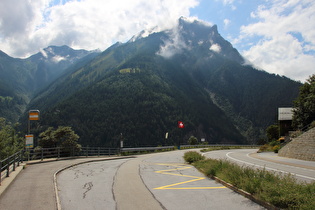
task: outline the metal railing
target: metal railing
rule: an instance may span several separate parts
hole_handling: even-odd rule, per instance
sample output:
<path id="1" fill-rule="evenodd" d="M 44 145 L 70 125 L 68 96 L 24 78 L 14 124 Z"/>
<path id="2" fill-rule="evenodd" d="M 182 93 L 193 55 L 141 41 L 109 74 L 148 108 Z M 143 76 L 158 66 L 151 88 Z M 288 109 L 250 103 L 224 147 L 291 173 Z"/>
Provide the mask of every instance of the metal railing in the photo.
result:
<path id="1" fill-rule="evenodd" d="M 227 144 L 210 144 L 206 145 L 200 144 L 198 145 L 180 145 L 181 150 L 182 149 L 199 148 L 217 147 L 223 147 L 240 148 L 256 148 L 262 146 L 260 145 L 243 145 Z"/>
<path id="2" fill-rule="evenodd" d="M 93 147 L 81 147 L 80 149 L 76 148 L 62 148 L 58 147 L 52 148 L 42 148 L 30 149 L 22 150 L 14 154 L 3 160 L 0 160 L 0 186 L 1 184 L 1 180 L 5 177 L 9 177 L 10 173 L 16 169 L 24 159 L 28 161 L 35 160 L 42 160 L 51 158 L 57 160 L 61 158 L 72 157 L 78 157 L 105 156 L 118 155 L 124 153 L 128 154 L 132 154 L 136 152 L 155 152 L 175 150 L 177 148 L 173 146 L 163 146 L 159 147 L 148 147 L 126 148 L 115 148 Z M 215 145 L 181 145 L 179 149 L 201 148 L 214 147 L 225 147 L 227 146 L 236 147 L 238 146 L 251 148 L 259 146 L 255 145 L 227 145 L 217 144 Z"/>
<path id="3" fill-rule="evenodd" d="M 16 167 L 18 167 L 23 160 L 23 150 L 19 151 L 14 154 L 3 160 L 0 160 L 0 184 L 1 186 L 2 179 L 5 177 L 9 177 L 10 173 L 13 171 L 15 171 Z"/>
<path id="4" fill-rule="evenodd" d="M 121 148 L 121 152 L 137 152 L 150 151 L 154 151 L 169 150 L 173 150 L 174 148 L 174 146 L 163 146 L 159 147 L 145 147 L 129 148 Z"/>
<path id="5" fill-rule="evenodd" d="M 115 155 L 119 154 L 120 150 L 120 149 L 115 148 L 93 147 L 81 147 L 80 149 L 76 148 L 64 148 L 56 147 L 54 148 L 45 148 L 27 149 L 25 152 L 25 159 L 29 161 L 32 160 L 41 160 L 51 158 L 60 159 L 58 158 L 71 157 L 77 157 L 102 156 L 108 156 Z"/>

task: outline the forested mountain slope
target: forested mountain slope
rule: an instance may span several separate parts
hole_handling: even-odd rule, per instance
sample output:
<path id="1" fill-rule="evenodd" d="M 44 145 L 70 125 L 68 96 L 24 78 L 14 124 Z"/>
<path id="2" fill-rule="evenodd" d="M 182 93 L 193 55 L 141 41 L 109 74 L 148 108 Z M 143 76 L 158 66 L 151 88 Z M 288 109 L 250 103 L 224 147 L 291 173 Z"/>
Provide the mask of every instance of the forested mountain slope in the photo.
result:
<path id="1" fill-rule="evenodd" d="M 26 106 L 34 96 L 36 94 L 66 72 L 68 68 L 80 61 L 79 63 L 86 62 L 90 60 L 99 53 L 95 51 L 75 50 L 67 46 L 50 46 L 40 51 L 40 52 L 25 59 L 12 58 L 0 50 L 0 116 L 5 118 L 11 122 L 16 122 L 20 116 L 25 110 Z"/>
<path id="2" fill-rule="evenodd" d="M 298 89 L 301 84 L 284 77 L 270 74 L 244 65 L 244 59 L 231 44 L 222 38 L 218 32 L 216 26 L 210 26 L 197 21 L 189 22 L 182 18 L 177 27 L 171 30 L 151 34 L 145 38 L 139 34 L 126 43 L 117 43 L 78 69 L 74 68 L 35 97 L 28 109 L 40 109 L 42 114 L 40 125 L 42 130 L 50 126 L 66 125 L 71 126 L 81 137 L 79 141 L 82 145 L 99 146 L 117 146 L 120 139 L 123 138 L 126 146 L 142 146 L 181 143 L 185 143 L 190 135 L 205 139 L 210 143 L 255 143 L 266 127 L 275 121 L 278 106 L 291 106 L 298 93 Z M 179 120 L 185 123 L 185 129 L 176 128 Z M 166 143 L 165 138 L 165 132 L 169 132 L 169 138 Z"/>

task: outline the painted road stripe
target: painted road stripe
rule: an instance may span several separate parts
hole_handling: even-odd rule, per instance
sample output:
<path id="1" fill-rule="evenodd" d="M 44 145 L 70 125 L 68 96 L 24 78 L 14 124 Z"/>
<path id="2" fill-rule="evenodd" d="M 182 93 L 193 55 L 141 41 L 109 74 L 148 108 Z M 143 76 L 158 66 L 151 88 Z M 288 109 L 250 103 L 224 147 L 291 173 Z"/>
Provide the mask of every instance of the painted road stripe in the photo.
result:
<path id="1" fill-rule="evenodd" d="M 173 187 L 176 186 L 182 185 L 184 184 L 198 181 L 203 180 L 206 178 L 204 177 L 200 177 L 187 175 L 175 173 L 171 173 L 172 171 L 183 170 L 189 169 L 193 167 L 181 164 L 158 164 L 156 165 L 171 166 L 175 167 L 174 169 L 170 169 L 157 171 L 154 173 L 157 173 L 167 175 L 180 176 L 182 177 L 193 178 L 193 179 L 186 181 L 172 184 L 159 187 L 153 189 L 163 190 L 168 189 L 184 190 L 191 189 L 197 190 L 202 189 L 217 189 L 226 188 L 225 186 L 215 187 Z"/>
<path id="2" fill-rule="evenodd" d="M 264 166 L 259 165 L 245 161 L 243 161 L 232 157 L 229 155 L 233 153 L 234 152 L 229 152 L 225 155 L 229 158 L 237 162 L 239 162 L 249 165 L 260 168 L 262 168 L 273 171 L 289 174 L 293 174 L 293 175 L 308 179 L 315 180 L 315 178 L 311 177 L 298 174 L 294 173 L 292 173 L 285 171 L 277 169 Z"/>

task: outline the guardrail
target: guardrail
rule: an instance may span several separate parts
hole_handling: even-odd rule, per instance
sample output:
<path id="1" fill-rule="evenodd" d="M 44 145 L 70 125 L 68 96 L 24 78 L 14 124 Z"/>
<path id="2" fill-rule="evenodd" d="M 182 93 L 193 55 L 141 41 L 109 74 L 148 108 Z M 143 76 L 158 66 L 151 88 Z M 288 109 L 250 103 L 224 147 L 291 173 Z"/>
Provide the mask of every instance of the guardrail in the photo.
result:
<path id="1" fill-rule="evenodd" d="M 93 147 L 83 147 L 79 149 L 71 148 L 62 148 L 58 147 L 52 148 L 42 148 L 30 149 L 22 150 L 14 154 L 3 160 L 0 160 L 0 186 L 3 177 L 9 177 L 9 175 L 24 160 L 30 161 L 31 160 L 42 160 L 50 158 L 55 158 L 57 159 L 65 157 L 79 157 L 102 156 L 106 156 L 117 155 L 123 153 L 127 153 L 151 151 L 156 152 L 165 150 L 167 151 L 177 149 L 173 146 L 163 146 L 161 147 L 148 147 L 126 148 L 115 148 Z M 180 149 L 200 148 L 215 147 L 246 147 L 251 148 L 260 147 L 257 145 L 236 145 L 217 144 L 213 145 L 181 145 Z"/>
<path id="2" fill-rule="evenodd" d="M 121 152 L 135 152 L 150 151 L 154 151 L 169 150 L 173 150 L 174 148 L 174 146 L 164 146 L 160 147 L 145 147 L 129 148 L 121 148 Z"/>
<path id="3" fill-rule="evenodd" d="M 200 148 L 217 147 L 230 147 L 239 148 L 237 147 L 242 148 L 256 148 L 262 146 L 260 145 L 243 145 L 227 144 L 212 144 L 208 145 L 180 145 L 181 150 L 182 149 L 196 148 Z"/>
<path id="4" fill-rule="evenodd" d="M 106 156 L 117 155 L 120 151 L 120 149 L 116 148 L 91 147 L 81 147 L 80 149 L 72 148 L 64 148 L 56 147 L 54 148 L 46 148 L 28 149 L 26 150 L 25 155 L 26 160 L 30 161 L 31 160 L 41 160 L 49 158 L 55 158 L 57 159 L 65 157 L 76 157 L 81 156 L 79 157 L 86 156 L 84 157 L 95 156 Z"/>
<path id="5" fill-rule="evenodd" d="M 0 160 L 0 186 L 2 181 L 3 177 L 9 177 L 10 173 L 13 171 L 15 171 L 16 167 L 18 167 L 22 161 L 23 159 L 23 150 L 19 151 L 14 154 L 3 160 Z"/>

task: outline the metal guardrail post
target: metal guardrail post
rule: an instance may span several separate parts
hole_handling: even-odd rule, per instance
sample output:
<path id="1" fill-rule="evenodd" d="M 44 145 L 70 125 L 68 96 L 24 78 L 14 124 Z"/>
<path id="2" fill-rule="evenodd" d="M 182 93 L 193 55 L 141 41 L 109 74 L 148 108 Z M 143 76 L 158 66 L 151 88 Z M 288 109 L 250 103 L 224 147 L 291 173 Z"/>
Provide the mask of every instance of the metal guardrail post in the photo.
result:
<path id="1" fill-rule="evenodd" d="M 57 157 L 59 160 L 60 156 L 60 147 L 58 147 L 57 150 Z"/>
<path id="2" fill-rule="evenodd" d="M 19 167 L 21 159 L 21 152 L 23 151 L 20 151 L 18 156 L 18 160 L 17 165 Z"/>
<path id="3" fill-rule="evenodd" d="M 1 180 L 2 174 L 1 176 L 2 168 L 2 161 L 0 161 L 0 187 L 1 185 Z"/>
<path id="4" fill-rule="evenodd" d="M 98 147 L 98 158 L 100 155 L 100 147 Z"/>
<path id="5" fill-rule="evenodd" d="M 10 177 L 9 176 L 10 162 L 9 157 L 7 160 L 7 172 L 6 177 Z"/>
<path id="6" fill-rule="evenodd" d="M 43 156 L 44 156 L 43 152 L 43 148 L 41 148 L 41 161 L 43 161 Z"/>
<path id="7" fill-rule="evenodd" d="M 16 161 L 16 152 L 13 156 L 14 160 L 13 158 L 13 171 L 15 171 L 16 165 L 15 167 Z"/>

